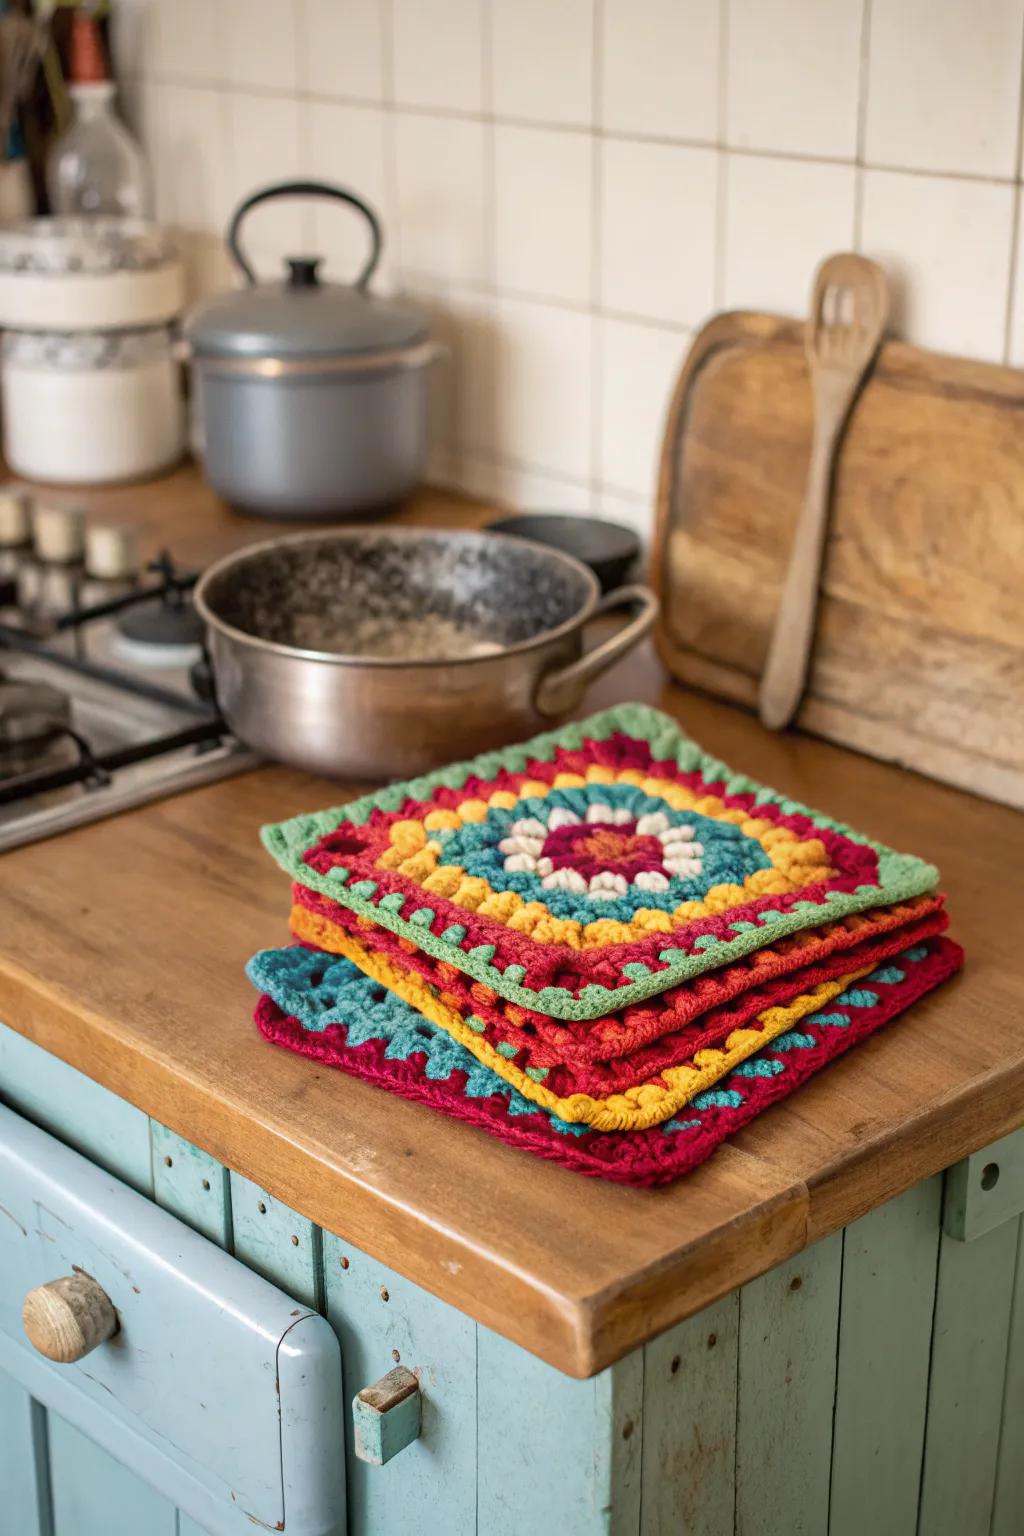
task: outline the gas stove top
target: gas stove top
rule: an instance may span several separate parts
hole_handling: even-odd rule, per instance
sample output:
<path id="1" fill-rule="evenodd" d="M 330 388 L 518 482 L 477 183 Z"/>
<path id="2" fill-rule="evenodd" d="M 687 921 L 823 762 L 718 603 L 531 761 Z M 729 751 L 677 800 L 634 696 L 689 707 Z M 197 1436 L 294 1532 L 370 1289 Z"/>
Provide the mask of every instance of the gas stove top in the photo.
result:
<path id="1" fill-rule="evenodd" d="M 166 553 L 140 577 L 112 582 L 95 581 L 73 567 L 49 566 L 25 556 L 0 570 L 0 852 L 252 767 L 258 759 L 233 737 L 217 711 L 199 623 L 190 602 L 196 573 L 181 572 Z"/>

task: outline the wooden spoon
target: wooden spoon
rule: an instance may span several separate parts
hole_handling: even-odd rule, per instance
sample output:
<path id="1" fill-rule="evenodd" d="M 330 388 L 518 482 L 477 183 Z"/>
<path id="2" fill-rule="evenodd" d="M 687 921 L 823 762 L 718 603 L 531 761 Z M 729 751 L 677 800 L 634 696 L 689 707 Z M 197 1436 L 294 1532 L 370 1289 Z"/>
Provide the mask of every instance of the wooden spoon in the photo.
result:
<path id="1" fill-rule="evenodd" d="M 854 253 L 840 253 L 827 258 L 816 271 L 805 344 L 812 385 L 814 433 L 806 488 L 759 692 L 759 713 L 764 726 L 779 730 L 791 721 L 803 697 L 810 660 L 822 563 L 827 532 L 831 485 L 836 454 L 849 414 L 877 353 L 889 313 L 889 293 L 885 273 L 873 262 Z"/>

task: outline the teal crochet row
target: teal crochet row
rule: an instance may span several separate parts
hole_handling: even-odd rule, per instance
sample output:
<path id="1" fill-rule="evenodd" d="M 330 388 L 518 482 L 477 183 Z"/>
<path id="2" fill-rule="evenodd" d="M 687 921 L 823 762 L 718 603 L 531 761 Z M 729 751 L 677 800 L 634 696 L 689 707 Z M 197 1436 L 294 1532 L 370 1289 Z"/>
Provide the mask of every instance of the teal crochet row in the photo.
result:
<path id="1" fill-rule="evenodd" d="M 387 1059 L 406 1062 L 414 1053 L 424 1057 L 426 1077 L 442 1081 L 457 1071 L 466 1074 L 465 1096 L 482 1099 L 497 1093 L 507 1102 L 510 1115 L 535 1115 L 540 1111 L 444 1031 L 434 1027 L 408 1004 L 364 974 L 351 961 L 299 946 L 257 952 L 246 968 L 252 984 L 312 1035 L 331 1027 L 344 1026 L 350 1048 L 383 1040 Z M 804 1028 L 785 1032 L 764 1049 L 733 1069 L 719 1084 L 692 1099 L 691 1110 L 740 1106 L 744 1096 L 735 1085 L 752 1078 L 777 1076 L 785 1069 L 779 1057 L 815 1047 L 816 1041 Z M 843 1029 L 850 1025 L 849 1013 L 878 1006 L 879 998 L 871 984 L 894 985 L 904 980 L 906 971 L 929 953 L 927 944 L 914 945 L 846 990 L 824 1009 L 808 1016 L 805 1025 Z M 548 1116 L 553 1129 L 571 1137 L 592 1134 L 588 1128 Z M 671 1133 L 684 1132 L 701 1124 L 682 1115 L 667 1121 L 661 1129 Z"/>

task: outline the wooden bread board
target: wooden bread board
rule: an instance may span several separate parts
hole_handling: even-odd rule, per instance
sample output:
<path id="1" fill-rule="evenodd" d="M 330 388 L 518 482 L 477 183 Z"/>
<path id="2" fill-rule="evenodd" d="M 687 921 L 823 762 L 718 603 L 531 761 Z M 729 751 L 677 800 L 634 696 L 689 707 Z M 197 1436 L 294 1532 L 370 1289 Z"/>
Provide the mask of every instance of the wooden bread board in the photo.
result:
<path id="1" fill-rule="evenodd" d="M 796 723 L 815 734 L 1024 809 L 1024 372 L 886 343 L 857 403 L 839 450 L 809 685 Z M 652 583 L 663 605 L 656 638 L 661 657 L 676 678 L 754 708 L 802 496 L 811 443 L 811 401 L 801 324 L 765 314 L 736 312 L 716 316 L 698 335 L 685 362 L 670 405 L 661 460 Z"/>

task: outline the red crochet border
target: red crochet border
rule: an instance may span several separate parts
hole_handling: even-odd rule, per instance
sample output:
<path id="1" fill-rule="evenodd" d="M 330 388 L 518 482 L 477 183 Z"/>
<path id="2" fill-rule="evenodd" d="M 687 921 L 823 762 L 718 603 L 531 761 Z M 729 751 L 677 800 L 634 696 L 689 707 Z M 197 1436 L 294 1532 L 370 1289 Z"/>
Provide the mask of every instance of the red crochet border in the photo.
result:
<path id="1" fill-rule="evenodd" d="M 787 1003 L 808 989 L 866 966 L 874 966 L 943 931 L 948 925 L 948 915 L 943 910 L 899 929 L 868 938 L 848 951 L 829 956 L 780 978 L 764 977 L 762 983 L 680 1027 L 672 1028 L 673 1010 L 627 1009 L 623 1014 L 644 1013 L 650 1031 L 645 1035 L 638 1031 L 636 1046 L 612 1059 L 579 1062 L 558 1054 L 555 1047 L 510 1025 L 498 1007 L 483 1002 L 478 994 L 487 990 L 459 975 L 441 987 L 462 1014 L 475 1013 L 486 1025 L 479 1037 L 495 1045 L 501 1040 L 518 1047 L 516 1056 L 507 1058 L 521 1069 L 547 1067 L 544 1086 L 563 1099 L 580 1092 L 601 1098 L 650 1080 L 665 1070 L 691 1061 L 699 1050 L 720 1046 L 732 1031 L 743 1026 L 757 1029 L 757 1016 L 765 1009 Z M 418 963 L 416 954 L 397 953 L 390 957 L 398 966 L 430 976 L 428 967 Z M 362 931 L 358 937 L 374 949 L 373 935 Z M 431 984 L 438 984 L 435 962 Z M 654 1035 L 660 1024 L 665 1032 Z"/>
<path id="2" fill-rule="evenodd" d="M 513 961 L 526 966 L 525 986 L 538 989 L 551 984 L 575 990 L 595 981 L 614 988 L 622 984 L 621 963 L 640 960 L 655 971 L 667 966 L 658 956 L 665 947 L 690 951 L 699 936 L 725 937 L 732 924 L 767 910 L 786 910 L 800 901 L 824 904 L 829 891 L 853 892 L 860 886 L 878 884 L 878 858 L 875 850 L 831 829 L 818 827 L 809 816 L 783 813 L 777 802 L 758 803 L 755 792 L 728 794 L 723 780 L 705 780 L 701 771 L 682 772 L 670 759 L 653 761 L 648 743 L 617 733 L 604 742 L 588 741 L 586 750 L 558 748 L 552 761 L 531 760 L 522 771 L 502 770 L 493 780 L 470 776 L 459 790 L 440 786 L 427 802 L 408 797 L 396 811 L 373 810 L 364 825 L 343 822 L 303 854 L 304 862 L 322 876 L 338 864 L 347 867 L 346 886 L 369 878 L 376 883 L 375 903 L 394 892 L 432 909 L 431 931 L 439 935 L 454 924 L 467 930 L 461 946 L 465 950 L 492 943 L 501 967 Z M 582 954 L 563 945 L 542 945 L 494 920 L 472 913 L 430 892 L 394 871 L 379 869 L 373 861 L 388 847 L 388 828 L 398 820 L 421 819 L 432 809 L 453 809 L 468 798 L 486 799 L 497 790 L 515 791 L 530 777 L 550 783 L 559 772 L 581 772 L 591 764 L 621 768 L 630 767 L 668 779 L 793 831 L 802 839 L 821 838 L 837 875 L 783 895 L 763 895 L 725 913 L 692 920 L 672 931 Z M 558 975 L 550 973 L 553 959 L 558 965 Z"/>
<path id="3" fill-rule="evenodd" d="M 490 988 L 319 893 L 295 883 L 291 892 L 298 905 L 357 938 L 366 948 L 415 973 L 450 997 L 461 1013 L 476 1013 L 487 1025 L 486 1037 L 528 1053 L 518 1065 L 552 1069 L 565 1068 L 578 1075 L 578 1091 L 603 1091 L 609 1064 L 625 1058 L 624 1070 L 632 1083 L 637 1051 L 663 1041 L 662 1054 L 643 1057 L 645 1077 L 688 1058 L 696 1049 L 719 1043 L 729 1032 L 754 1018 L 762 1009 L 791 999 L 806 988 L 875 962 L 945 929 L 949 923 L 942 897 L 926 897 L 839 920 L 826 928 L 795 935 L 726 968 L 691 979 L 651 999 L 594 1020 L 561 1020 L 506 1002 Z M 598 1074 L 588 1080 L 585 1073 L 593 1066 Z M 330 951 L 330 944 L 309 944 Z"/>
<path id="4" fill-rule="evenodd" d="M 578 1137 L 555 1131 L 543 1111 L 521 1116 L 508 1115 L 506 1098 L 498 1092 L 483 1099 L 467 1099 L 464 1094 L 466 1074 L 458 1069 L 445 1080 L 429 1080 L 424 1073 L 425 1056 L 417 1052 L 402 1062 L 385 1057 L 385 1042 L 378 1040 L 348 1048 L 344 1026 L 333 1026 L 313 1036 L 295 1019 L 285 1016 L 267 996 L 261 996 L 254 1015 L 259 1029 L 266 1039 L 453 1117 L 477 1126 L 504 1141 L 578 1172 L 636 1186 L 649 1187 L 670 1183 L 705 1161 L 723 1140 L 793 1092 L 817 1071 L 868 1037 L 958 970 L 964 958 L 961 947 L 945 937 L 929 941 L 929 953 L 909 967 L 903 981 L 894 984 L 872 983 L 880 1002 L 871 1008 L 844 1009 L 851 1021 L 845 1028 L 801 1022 L 800 1030 L 814 1038 L 815 1045 L 782 1053 L 768 1045 L 760 1057 L 784 1061 L 785 1070 L 774 1078 L 731 1078 L 728 1085 L 745 1094 L 742 1106 L 684 1110 L 679 1119 L 700 1119 L 699 1128 L 683 1131 L 591 1132 Z"/>

